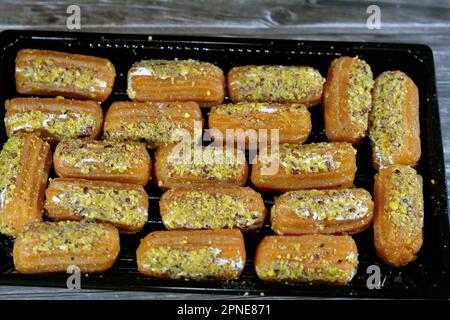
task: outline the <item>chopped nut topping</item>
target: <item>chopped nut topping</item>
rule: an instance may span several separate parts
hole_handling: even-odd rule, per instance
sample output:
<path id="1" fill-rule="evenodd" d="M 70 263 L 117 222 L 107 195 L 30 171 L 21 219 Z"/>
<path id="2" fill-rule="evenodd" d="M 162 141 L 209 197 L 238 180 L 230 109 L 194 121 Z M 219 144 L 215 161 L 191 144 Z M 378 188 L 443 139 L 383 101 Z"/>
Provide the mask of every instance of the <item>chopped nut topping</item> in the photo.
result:
<path id="1" fill-rule="evenodd" d="M 356 195 L 352 189 L 340 189 L 336 190 L 303 190 L 288 192 L 284 195 L 285 197 L 284 201 L 274 208 L 285 208 L 293 211 L 300 217 L 312 219 L 316 221 L 333 220 L 353 220 L 360 219 L 367 215 L 369 211 L 367 204 L 371 199 L 370 194 L 360 193 Z M 272 214 L 276 213 L 276 210 L 272 210 Z"/>
<path id="2" fill-rule="evenodd" d="M 320 96 L 322 91 L 322 86 L 325 80 L 316 69 L 309 67 L 285 66 L 274 66 L 262 65 L 260 66 L 251 66 L 241 67 L 239 77 L 231 82 L 232 89 L 237 90 L 238 100 L 247 101 L 295 102 L 311 96 Z"/>
<path id="3" fill-rule="evenodd" d="M 112 131 L 105 131 L 104 133 L 105 139 L 119 141 L 140 141 L 144 140 L 149 148 L 155 148 L 160 145 L 167 144 L 176 143 L 182 140 L 183 135 L 181 129 L 185 129 L 189 127 L 188 123 L 182 121 L 172 120 L 164 116 L 157 119 L 148 119 L 151 121 L 144 121 L 140 119 L 136 122 L 132 121 L 123 120 L 118 124 L 119 128 Z"/>
<path id="4" fill-rule="evenodd" d="M 358 263 L 358 259 L 356 254 L 352 252 L 343 259 L 336 259 L 336 261 L 331 261 L 329 257 L 330 253 L 328 249 L 320 245 L 316 248 L 315 253 L 307 252 L 302 252 L 300 243 L 288 244 L 293 248 L 284 248 L 288 251 L 294 249 L 296 254 L 285 254 L 281 244 L 273 244 L 280 249 L 280 254 L 270 263 L 263 269 L 257 268 L 258 274 L 264 278 L 280 281 L 307 282 L 319 281 L 324 282 L 334 282 L 345 283 L 351 280 L 356 273 Z M 350 269 L 346 268 L 350 265 Z"/>

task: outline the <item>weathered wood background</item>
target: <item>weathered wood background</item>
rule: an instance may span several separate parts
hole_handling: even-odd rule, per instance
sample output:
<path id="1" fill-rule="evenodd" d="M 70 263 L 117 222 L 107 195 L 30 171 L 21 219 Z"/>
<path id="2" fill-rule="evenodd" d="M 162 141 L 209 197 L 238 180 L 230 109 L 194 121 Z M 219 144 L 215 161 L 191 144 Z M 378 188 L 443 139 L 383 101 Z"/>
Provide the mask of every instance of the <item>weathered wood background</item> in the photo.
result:
<path id="1" fill-rule="evenodd" d="M 429 0 L 369 1 L 351 0 L 329 1 L 320 0 L 298 1 L 279 0 L 275 1 L 214 0 L 146 1 L 105 0 L 94 3 L 86 0 L 68 1 L 32 1 L 10 0 L 0 2 L 0 30 L 11 29 L 44 30 L 66 30 L 67 6 L 77 4 L 81 10 L 81 31 L 156 34 L 167 34 L 235 36 L 288 39 L 323 40 L 400 42 L 428 44 L 433 50 L 435 59 L 439 102 L 445 153 L 447 182 L 450 179 L 450 0 Z M 167 298 L 172 299 L 219 298 L 244 299 L 238 296 L 212 296 L 208 295 L 85 290 L 71 291 L 64 289 L 0 286 L 0 299 L 159 299 Z M 377 4 L 381 10 L 381 30 L 370 30 L 365 23 L 369 15 L 366 11 L 370 4 Z"/>

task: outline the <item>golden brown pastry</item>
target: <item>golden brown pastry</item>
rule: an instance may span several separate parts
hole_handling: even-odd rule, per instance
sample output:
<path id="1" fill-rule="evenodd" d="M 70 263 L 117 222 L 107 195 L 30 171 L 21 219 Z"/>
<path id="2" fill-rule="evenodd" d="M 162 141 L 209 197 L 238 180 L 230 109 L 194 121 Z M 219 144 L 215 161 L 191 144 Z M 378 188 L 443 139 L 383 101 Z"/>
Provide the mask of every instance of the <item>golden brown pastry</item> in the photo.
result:
<path id="1" fill-rule="evenodd" d="M 13 255 L 15 269 L 20 273 L 29 274 L 60 273 L 65 273 L 70 266 L 77 266 L 81 272 L 86 273 L 102 272 L 107 270 L 112 267 L 118 256 L 120 249 L 119 233 L 113 226 L 93 223 L 70 221 L 62 222 L 46 222 L 37 224 L 30 227 L 24 232 L 19 235 L 14 244 Z"/>
<path id="2" fill-rule="evenodd" d="M 50 143 L 54 144 L 64 139 L 84 138 L 87 140 L 96 138 L 100 135 L 103 123 L 103 112 L 100 105 L 96 102 L 90 101 L 71 100 L 60 98 L 16 98 L 6 101 L 5 105 L 7 110 L 5 117 L 5 125 L 8 136 L 21 132 L 34 132 L 44 140 Z"/>
<path id="3" fill-rule="evenodd" d="M 164 190 L 172 188 L 187 187 L 226 186 L 241 186 L 245 185 L 248 175 L 248 168 L 244 153 L 237 149 L 222 147 L 197 147 L 177 145 L 160 146 L 155 153 L 155 174 L 158 186 Z"/>
<path id="4" fill-rule="evenodd" d="M 30 49 L 22 49 L 17 53 L 15 71 L 16 89 L 19 94 L 46 96 L 56 96 L 60 95 L 69 98 L 102 101 L 106 100 L 112 91 L 115 79 L 115 69 L 112 63 L 107 59 L 91 56 L 67 53 L 48 50 Z"/>
<path id="5" fill-rule="evenodd" d="M 167 231 L 160 231 L 152 232 L 143 239 L 136 253 L 138 270 L 145 275 L 156 278 L 169 279 L 212 280 L 230 280 L 237 279 L 242 272 L 246 261 L 246 256 L 243 236 L 239 230 L 222 229 L 224 230 Z"/>

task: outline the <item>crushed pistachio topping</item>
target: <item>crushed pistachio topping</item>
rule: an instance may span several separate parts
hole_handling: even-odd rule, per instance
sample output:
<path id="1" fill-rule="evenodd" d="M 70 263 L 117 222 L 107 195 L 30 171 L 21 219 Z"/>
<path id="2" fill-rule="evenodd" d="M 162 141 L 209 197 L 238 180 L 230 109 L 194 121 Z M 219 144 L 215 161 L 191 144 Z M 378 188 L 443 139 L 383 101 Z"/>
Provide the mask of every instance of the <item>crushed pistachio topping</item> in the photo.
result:
<path id="1" fill-rule="evenodd" d="M 367 203 L 371 201 L 369 194 L 360 194 L 356 195 L 351 189 L 343 189 L 341 190 L 305 190 L 289 192 L 284 195 L 288 198 L 277 208 L 285 208 L 293 211 L 300 217 L 317 221 L 332 220 L 354 220 L 363 218 L 368 214 L 369 210 Z M 271 212 L 277 212 L 275 210 Z"/>
<path id="2" fill-rule="evenodd" d="M 171 228 L 203 229 L 208 228 L 214 229 L 229 228 L 235 228 L 233 227 L 244 228 L 253 225 L 261 218 L 261 212 L 249 210 L 248 205 L 240 197 L 217 193 L 218 194 L 212 194 L 196 191 L 191 191 L 181 201 L 171 202 L 167 209 L 168 213 L 163 218 L 165 225 Z"/>
<path id="3" fill-rule="evenodd" d="M 404 119 L 404 113 L 403 106 L 405 102 L 406 92 L 406 79 L 402 73 L 392 71 L 382 73 L 375 81 L 372 112 L 369 115 L 370 137 L 373 148 L 373 153 L 374 157 L 380 165 L 381 168 L 394 163 L 393 155 L 398 150 L 404 149 L 403 138 L 406 133 L 403 125 Z"/>
<path id="4" fill-rule="evenodd" d="M 89 113 L 80 111 L 74 112 L 64 111 L 60 113 L 50 113 L 39 110 L 32 110 L 25 112 L 17 113 L 5 118 L 5 125 L 9 134 L 13 134 L 20 131 L 33 132 L 39 130 L 45 130 L 50 134 L 55 136 L 67 138 L 73 138 L 89 136 L 97 125 L 97 121 L 95 116 Z"/>
<path id="5" fill-rule="evenodd" d="M 104 91 L 107 86 L 107 84 L 101 77 L 99 68 L 89 68 L 89 71 L 85 70 L 85 67 L 77 67 L 73 65 L 68 66 L 66 65 L 57 64 L 54 60 L 50 59 L 35 58 L 30 63 L 19 70 L 15 72 L 21 72 L 23 76 L 35 82 L 50 83 L 59 88 L 63 88 L 74 87 L 81 90 L 95 93 L 97 91 Z"/>
<path id="6" fill-rule="evenodd" d="M 373 76 L 369 65 L 364 61 L 355 56 L 353 65 L 349 71 L 349 78 L 347 102 L 347 109 L 352 123 L 363 129 L 362 133 L 367 130 L 369 113 L 372 106 L 372 98 L 371 91 L 373 87 Z"/>
<path id="7" fill-rule="evenodd" d="M 144 224 L 147 219 L 147 211 L 141 206 L 141 194 L 135 190 L 124 190 L 111 187 L 101 187 L 95 186 L 85 187 L 73 185 L 65 187 L 62 192 L 52 197 L 51 201 L 55 204 L 66 208 L 76 215 L 84 218 L 110 222 L 116 224 L 130 226 L 139 226 Z"/>
<path id="8" fill-rule="evenodd" d="M 87 174 L 99 165 L 102 168 L 108 173 L 123 173 L 133 165 L 142 163 L 144 159 L 137 157 L 136 153 L 139 149 L 139 145 L 133 143 L 119 142 L 91 141 L 86 141 L 74 139 L 62 141 L 57 150 L 60 158 L 62 161 L 80 169 L 82 174 Z"/>
<path id="9" fill-rule="evenodd" d="M 148 147 L 152 149 L 164 144 L 176 143 L 182 140 L 183 135 L 180 133 L 189 127 L 188 122 L 172 120 L 166 117 L 160 117 L 155 121 L 141 121 L 135 122 L 122 120 L 118 125 L 118 129 L 114 129 L 113 131 L 105 131 L 104 135 L 106 139 L 118 141 L 145 141 Z"/>
<path id="10" fill-rule="evenodd" d="M 35 254 L 49 253 L 54 251 L 58 251 L 74 253 L 87 253 L 91 251 L 96 242 L 103 240 L 107 237 L 108 233 L 105 227 L 99 224 L 80 222 L 61 221 L 63 222 L 41 223 L 30 228 L 22 234 L 22 239 L 33 244 L 31 252 Z"/>
<path id="11" fill-rule="evenodd" d="M 423 226 L 424 211 L 423 196 L 419 187 L 420 182 L 414 168 L 397 165 L 393 167 L 392 182 L 392 187 L 389 194 L 389 200 L 385 205 L 385 211 L 388 215 L 390 221 L 397 227 L 397 231 L 405 236 L 407 242 L 421 234 Z"/>
<path id="12" fill-rule="evenodd" d="M 309 67 L 283 66 L 271 66 L 264 65 L 260 66 L 250 66 L 244 69 L 238 78 L 231 82 L 232 87 L 238 92 L 239 99 L 249 101 L 264 101 L 295 102 L 310 97 L 320 96 L 322 91 L 322 86 L 325 80 L 316 69 Z"/>
<path id="13" fill-rule="evenodd" d="M 227 104 L 218 106 L 213 108 L 212 111 L 218 114 L 227 114 L 229 115 L 238 113 L 247 114 L 252 114 L 256 112 L 265 113 L 276 113 L 288 111 L 294 113 L 308 113 L 306 106 L 299 104 L 291 104 L 284 106 L 276 105 L 265 103 L 240 102 L 236 104 Z"/>
<path id="14" fill-rule="evenodd" d="M 186 60 L 162 60 L 156 59 L 154 60 L 146 60 L 135 63 L 130 73 L 130 76 L 139 75 L 152 76 L 161 79 L 170 79 L 174 82 L 174 78 L 181 77 L 187 78 L 187 76 L 224 76 L 221 70 L 212 64 L 198 61 L 190 59 Z"/>
<path id="15" fill-rule="evenodd" d="M 167 159 L 167 168 L 169 176 L 178 175 L 189 175 L 206 178 L 212 180 L 225 180 L 239 177 L 245 164 L 245 158 L 238 155 L 234 149 L 220 148 L 202 148 L 197 151 L 194 147 L 190 153 L 184 153 L 182 148 L 177 152 L 173 148 Z"/>
<path id="16" fill-rule="evenodd" d="M 316 281 L 345 283 L 350 281 L 354 277 L 358 263 L 358 259 L 356 254 L 352 252 L 342 259 L 336 259 L 336 261 L 331 261 L 328 252 L 322 248 L 323 244 L 319 244 L 315 253 L 306 252 L 300 252 L 297 254 L 283 254 L 280 246 L 280 253 L 275 260 L 262 270 L 258 268 L 258 272 L 263 278 L 272 279 L 276 279 L 280 281 L 309 282 Z M 293 244 L 295 251 L 301 250 L 301 243 Z M 350 263 L 351 269 L 347 268 Z"/>
<path id="17" fill-rule="evenodd" d="M 318 143 L 304 145 L 290 144 L 281 144 L 278 152 L 274 151 L 266 154 L 261 154 L 260 158 L 262 166 L 269 166 L 270 164 L 278 162 L 282 170 L 287 174 L 314 173 L 331 172 L 340 168 L 341 164 L 341 156 L 352 150 L 356 155 L 356 150 L 353 148 L 344 150 L 338 146 L 350 145 L 347 143 L 331 143 L 324 142 Z"/>
<path id="18" fill-rule="evenodd" d="M 220 248 L 210 247 L 202 247 L 197 249 L 187 250 L 183 250 L 167 247 L 152 247 L 146 251 L 143 266 L 144 268 L 151 272 L 159 274 L 168 275 L 173 279 L 188 278 L 197 280 L 220 276 L 233 270 L 239 270 L 243 267 L 243 262 L 240 258 L 236 260 L 223 258 L 220 256 L 221 252 Z"/>
<path id="19" fill-rule="evenodd" d="M 0 154 L 0 209 L 10 202 L 14 192 L 16 188 L 16 182 L 20 167 L 21 154 L 22 148 L 24 144 L 24 138 L 19 136 L 11 136 L 4 145 L 2 150 Z"/>

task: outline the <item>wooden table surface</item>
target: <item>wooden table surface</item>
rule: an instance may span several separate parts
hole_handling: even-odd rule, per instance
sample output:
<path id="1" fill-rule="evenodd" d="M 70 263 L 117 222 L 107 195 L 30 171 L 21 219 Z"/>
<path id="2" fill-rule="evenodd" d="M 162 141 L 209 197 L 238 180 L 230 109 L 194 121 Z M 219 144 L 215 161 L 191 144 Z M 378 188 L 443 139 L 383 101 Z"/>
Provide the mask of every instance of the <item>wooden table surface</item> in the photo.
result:
<path id="1" fill-rule="evenodd" d="M 72 4 L 78 4 L 81 10 L 81 31 L 126 33 L 231 36 L 286 39 L 420 43 L 429 45 L 433 49 L 435 61 L 438 93 L 445 157 L 447 183 L 450 179 L 450 0 L 429 1 L 425 0 L 375 1 L 364 2 L 359 0 L 323 1 L 319 0 L 299 1 L 280 0 L 276 1 L 213 0 L 147 1 L 103 0 L 96 4 L 86 0 L 68 1 L 26 1 L 10 0 L 0 2 L 0 30 L 13 29 L 42 30 L 66 30 L 67 7 Z M 0 286 L 0 299 L 178 299 L 196 299 L 200 298 L 217 299 L 242 299 L 245 297 L 235 296 L 114 291 L 57 289 L 51 288 Z M 367 7 L 375 2 L 381 8 L 381 30 L 370 30 L 366 24 L 368 16 Z"/>

